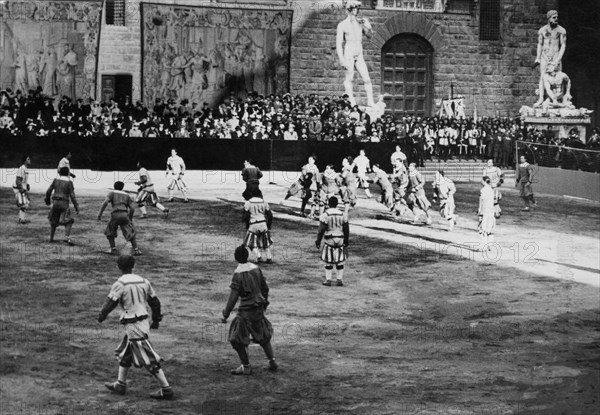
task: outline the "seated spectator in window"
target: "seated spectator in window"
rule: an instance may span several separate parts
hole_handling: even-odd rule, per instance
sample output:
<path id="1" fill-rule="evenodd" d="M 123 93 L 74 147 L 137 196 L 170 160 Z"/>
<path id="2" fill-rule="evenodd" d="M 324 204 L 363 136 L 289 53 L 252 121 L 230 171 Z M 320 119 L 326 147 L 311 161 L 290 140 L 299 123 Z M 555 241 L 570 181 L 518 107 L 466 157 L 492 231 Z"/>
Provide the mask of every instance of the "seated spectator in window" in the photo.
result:
<path id="1" fill-rule="evenodd" d="M 288 127 L 287 131 L 284 132 L 284 140 L 293 140 L 297 141 L 298 139 L 298 135 L 296 131 L 295 132 L 295 128 L 294 124 L 290 123 Z"/>
<path id="2" fill-rule="evenodd" d="M 264 139 L 264 138 L 259 125 L 254 125 L 253 130 L 251 134 L 251 139 L 256 140 L 260 140 Z"/>
<path id="3" fill-rule="evenodd" d="M 134 138 L 143 136 L 142 132 L 139 127 L 139 123 L 135 122 L 132 125 L 131 129 L 129 131 L 129 137 L 133 137 Z"/>
<path id="4" fill-rule="evenodd" d="M 592 133 L 591 135 L 588 139 L 586 145 L 586 147 L 591 148 L 596 148 L 600 147 L 600 130 L 598 127 L 594 127 L 591 132 Z"/>
<path id="5" fill-rule="evenodd" d="M 200 139 L 203 138 L 202 126 L 200 124 L 196 124 L 195 127 L 195 128 L 190 134 L 190 138 Z"/>
<path id="6" fill-rule="evenodd" d="M 174 138 L 189 138 L 189 132 L 188 132 L 186 124 L 183 122 L 182 121 L 179 128 L 173 135 Z"/>

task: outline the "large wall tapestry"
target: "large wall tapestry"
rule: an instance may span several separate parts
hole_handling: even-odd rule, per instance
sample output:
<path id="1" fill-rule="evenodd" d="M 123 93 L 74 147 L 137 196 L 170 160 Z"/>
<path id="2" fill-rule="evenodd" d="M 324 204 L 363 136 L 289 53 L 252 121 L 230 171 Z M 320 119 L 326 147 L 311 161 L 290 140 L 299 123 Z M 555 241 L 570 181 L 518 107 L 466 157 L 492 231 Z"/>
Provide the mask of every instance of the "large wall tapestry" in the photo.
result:
<path id="1" fill-rule="evenodd" d="M 67 96 L 72 99 L 95 97 L 96 85 L 96 66 L 102 8 L 102 1 L 8 1 L 0 5 L 0 85 L 2 89 L 20 90 L 24 93 L 42 86 L 43 94 L 54 97 Z"/>
<path id="2" fill-rule="evenodd" d="M 252 91 L 262 95 L 281 94 L 289 91 L 290 51 L 292 10 L 220 8 L 216 7 L 191 7 L 142 3 L 143 101 L 148 106 L 153 106 L 157 98 L 180 100 L 187 99 L 200 105 L 205 101 L 212 106 L 227 96 L 244 97 Z"/>

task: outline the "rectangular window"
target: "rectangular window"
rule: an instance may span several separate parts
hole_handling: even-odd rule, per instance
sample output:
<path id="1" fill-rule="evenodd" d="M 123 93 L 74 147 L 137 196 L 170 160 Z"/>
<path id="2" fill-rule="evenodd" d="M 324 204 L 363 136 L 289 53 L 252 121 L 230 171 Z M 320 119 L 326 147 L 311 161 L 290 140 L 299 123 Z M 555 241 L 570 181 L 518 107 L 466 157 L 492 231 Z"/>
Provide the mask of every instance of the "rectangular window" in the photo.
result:
<path id="1" fill-rule="evenodd" d="M 491 41 L 500 40 L 500 0 L 480 0 L 480 10 L 479 39 L 483 41 Z"/>
<path id="2" fill-rule="evenodd" d="M 125 0 L 106 0 L 106 25 L 112 25 L 125 26 Z"/>

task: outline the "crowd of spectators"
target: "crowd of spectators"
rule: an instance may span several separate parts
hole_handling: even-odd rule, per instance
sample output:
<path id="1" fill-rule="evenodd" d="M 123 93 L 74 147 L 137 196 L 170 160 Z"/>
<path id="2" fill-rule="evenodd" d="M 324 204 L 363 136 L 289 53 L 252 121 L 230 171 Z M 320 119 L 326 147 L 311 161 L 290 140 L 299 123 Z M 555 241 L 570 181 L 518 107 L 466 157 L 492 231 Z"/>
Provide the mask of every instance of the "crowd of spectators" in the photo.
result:
<path id="1" fill-rule="evenodd" d="M 315 95 L 289 95 L 264 97 L 253 93 L 242 99 L 229 96 L 217 107 L 211 109 L 207 103 L 200 105 L 184 100 L 178 103 L 171 99 L 164 101 L 158 98 L 152 108 L 147 108 L 139 100 L 134 104 L 126 97 L 118 101 L 99 102 L 92 99 L 71 101 L 67 96 L 57 102 L 43 94 L 39 88 L 26 94 L 8 89 L 0 92 L 0 135 L 20 136 L 121 137 L 149 137 L 206 139 L 299 140 L 381 142 L 397 142 L 410 158 L 422 165 L 425 159 L 494 159 L 496 165 L 503 167 L 514 166 L 514 144 L 516 140 L 578 148 L 586 146 L 580 138 L 573 136 L 559 140 L 549 131 L 539 131 L 525 125 L 519 118 L 479 118 L 417 117 L 413 116 L 397 117 L 387 114 L 376 120 L 371 120 L 367 113 L 350 104 L 346 96 L 337 98 L 322 98 Z M 599 132 L 595 129 L 586 147 L 600 148 Z"/>

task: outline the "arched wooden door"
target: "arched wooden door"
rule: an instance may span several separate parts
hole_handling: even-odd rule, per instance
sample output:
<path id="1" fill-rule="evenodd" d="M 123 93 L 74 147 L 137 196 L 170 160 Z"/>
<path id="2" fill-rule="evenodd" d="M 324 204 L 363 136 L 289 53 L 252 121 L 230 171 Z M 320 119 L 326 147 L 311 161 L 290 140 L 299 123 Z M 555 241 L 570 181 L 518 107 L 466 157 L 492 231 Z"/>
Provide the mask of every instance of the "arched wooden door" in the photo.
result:
<path id="1" fill-rule="evenodd" d="M 386 42 L 382 48 L 382 83 L 381 87 L 382 93 L 390 94 L 385 98 L 386 106 L 386 112 L 398 116 L 414 115 L 419 116 L 428 116 L 432 115 L 433 85 L 432 63 L 433 59 L 433 49 L 430 43 L 419 35 L 403 33 L 395 36 Z"/>

